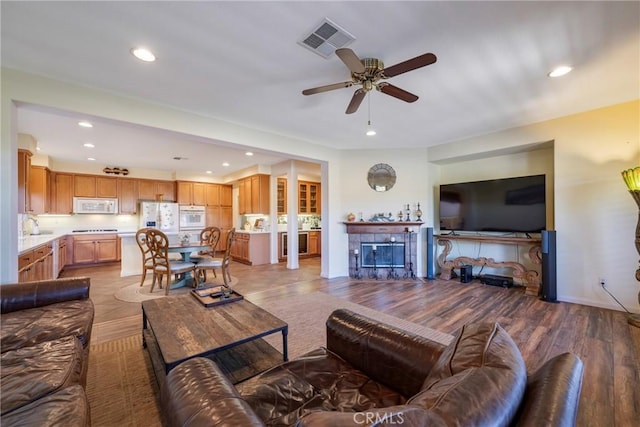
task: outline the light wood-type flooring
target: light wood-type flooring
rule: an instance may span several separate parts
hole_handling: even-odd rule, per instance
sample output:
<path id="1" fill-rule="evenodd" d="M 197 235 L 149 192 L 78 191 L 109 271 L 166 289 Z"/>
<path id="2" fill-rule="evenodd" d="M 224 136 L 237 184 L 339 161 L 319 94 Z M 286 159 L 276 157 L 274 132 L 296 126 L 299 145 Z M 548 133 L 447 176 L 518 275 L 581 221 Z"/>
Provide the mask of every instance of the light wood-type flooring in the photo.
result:
<path id="1" fill-rule="evenodd" d="M 581 398 L 577 426 L 640 426 L 640 329 L 628 325 L 623 312 L 567 303 L 546 303 L 533 296 L 525 296 L 523 288 L 506 289 L 483 285 L 477 282 L 462 284 L 456 281 L 426 280 L 420 279 L 412 281 L 356 280 L 347 278 L 325 279 L 319 277 L 319 259 L 300 260 L 300 269 L 290 271 L 282 264 L 251 267 L 232 262 L 231 274 L 240 280 L 234 289 L 257 303 L 315 291 L 321 291 L 382 312 L 451 334 L 467 322 L 484 321 L 497 322 L 507 330 L 521 350 L 529 371 L 535 370 L 548 358 L 568 350 L 578 355 L 585 365 Z M 86 275 L 91 277 L 91 296 L 96 306 L 96 318 L 94 324 L 93 342 L 115 339 L 141 332 L 141 311 L 139 303 L 127 303 L 116 300 L 113 295 L 118 288 L 140 281 L 138 276 L 120 278 L 118 265 L 65 270 L 64 276 Z"/>

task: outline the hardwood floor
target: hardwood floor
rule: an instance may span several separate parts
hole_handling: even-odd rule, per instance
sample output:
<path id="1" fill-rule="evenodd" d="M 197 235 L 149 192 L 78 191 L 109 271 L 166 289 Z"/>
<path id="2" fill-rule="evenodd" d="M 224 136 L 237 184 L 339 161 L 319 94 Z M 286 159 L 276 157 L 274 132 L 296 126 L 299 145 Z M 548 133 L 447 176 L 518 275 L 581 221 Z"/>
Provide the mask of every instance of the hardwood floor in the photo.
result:
<path id="1" fill-rule="evenodd" d="M 524 295 L 524 288 L 505 289 L 483 285 L 477 282 L 462 284 L 455 281 L 427 280 L 403 281 L 385 281 L 353 280 L 348 278 L 324 279 L 319 277 L 319 259 L 300 260 L 300 270 L 287 270 L 283 264 L 252 267 L 237 263 L 231 265 L 231 274 L 240 280 L 234 289 L 255 302 L 263 302 L 315 291 L 321 291 L 382 312 L 448 333 L 453 333 L 464 323 L 479 321 L 497 322 L 507 330 L 521 350 L 529 371 L 532 372 L 551 357 L 568 350 L 581 358 L 584 364 L 583 384 L 577 426 L 636 426 L 640 417 L 640 329 L 627 324 L 624 313 L 605 309 L 566 303 L 545 303 L 535 297 Z M 117 289 L 139 280 L 139 275 L 120 279 L 118 266 L 107 266 L 65 270 L 64 276 L 87 275 L 91 277 L 91 296 L 96 306 L 93 341 L 117 338 L 141 332 L 140 304 L 118 302 L 113 296 Z"/>

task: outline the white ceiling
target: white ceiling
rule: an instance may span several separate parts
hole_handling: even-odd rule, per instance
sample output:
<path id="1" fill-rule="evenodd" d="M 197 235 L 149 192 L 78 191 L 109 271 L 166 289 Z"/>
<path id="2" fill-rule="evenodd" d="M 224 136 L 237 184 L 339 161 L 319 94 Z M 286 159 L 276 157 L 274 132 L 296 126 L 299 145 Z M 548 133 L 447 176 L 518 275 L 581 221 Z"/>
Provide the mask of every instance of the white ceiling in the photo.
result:
<path id="1" fill-rule="evenodd" d="M 338 149 L 426 147 L 640 98 L 640 2 L 402 2 L 396 1 L 290 2 L 54 2 L 1 2 L 2 66 L 92 87 Z M 78 117 L 21 105 L 18 115 L 19 132 L 32 134 L 40 143 L 44 154 L 65 159 L 86 159 L 86 153 L 78 147 L 88 138 L 100 143 L 95 156 L 100 162 L 114 166 L 178 170 L 182 167 L 219 170 L 224 159 L 232 163 L 231 169 L 256 163 L 271 164 L 284 158 L 270 153 L 247 160 L 243 152 L 223 151 L 216 142 L 105 121 L 91 130 L 91 138 L 75 125 Z M 300 95 L 303 89 L 349 80 L 348 68 L 333 54 L 326 60 L 296 43 L 326 17 L 357 37 L 350 47 L 361 57 L 377 57 L 389 66 L 430 51 L 438 56 L 436 64 L 394 77 L 389 82 L 421 97 L 412 105 L 375 91 L 371 97 L 371 120 L 379 135 L 366 138 L 367 100 L 354 115 L 344 114 L 355 87 L 307 96 Z M 130 48 L 141 45 L 151 48 L 159 59 L 153 65 L 140 62 L 129 54 Z M 574 72 L 557 79 L 546 77 L 549 70 L 560 64 L 572 65 Z M 173 155 L 191 158 L 178 168 Z M 129 155 L 134 148 L 145 155 Z"/>

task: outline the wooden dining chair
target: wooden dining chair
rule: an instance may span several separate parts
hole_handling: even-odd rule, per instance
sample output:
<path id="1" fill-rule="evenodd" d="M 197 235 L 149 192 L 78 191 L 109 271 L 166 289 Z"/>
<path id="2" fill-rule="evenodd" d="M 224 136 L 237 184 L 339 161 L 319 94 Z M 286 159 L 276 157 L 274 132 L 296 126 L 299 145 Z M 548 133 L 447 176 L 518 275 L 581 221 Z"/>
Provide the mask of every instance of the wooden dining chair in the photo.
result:
<path id="1" fill-rule="evenodd" d="M 154 279 L 150 291 L 152 292 L 157 279 L 158 287 L 162 288 L 163 277 L 167 275 L 167 281 L 165 290 L 165 294 L 168 295 L 170 288 L 171 277 L 176 276 L 190 272 L 194 272 L 194 280 L 196 276 L 195 264 L 191 262 L 187 262 L 180 260 L 170 259 L 168 250 L 169 246 L 169 240 L 164 232 L 156 229 L 150 229 L 146 232 L 147 242 L 151 250 L 153 258 L 153 263 Z"/>
<path id="2" fill-rule="evenodd" d="M 194 262 L 201 262 L 206 259 L 215 258 L 218 244 L 220 239 L 221 233 L 220 228 L 211 226 L 203 229 L 200 233 L 200 243 L 203 245 L 207 245 L 211 248 L 205 251 L 201 251 L 195 255 L 191 255 L 190 259 Z M 218 277 L 215 274 L 215 269 L 214 272 L 214 277 Z M 206 279 L 206 271 L 205 273 L 205 281 Z"/>
<path id="3" fill-rule="evenodd" d="M 235 238 L 235 228 L 231 228 L 228 233 L 224 254 L 221 258 L 204 258 L 196 264 L 196 277 L 200 278 L 202 276 L 206 282 L 206 270 L 213 270 L 215 277 L 215 269 L 220 267 L 225 287 L 230 287 L 231 277 L 229 270 L 231 255 L 231 248 L 233 241 Z"/>
<path id="4" fill-rule="evenodd" d="M 147 237 L 146 233 L 151 228 L 142 228 L 136 232 L 136 241 L 140 249 L 142 256 L 142 276 L 140 286 L 143 286 L 147 275 L 147 271 L 153 271 L 154 269 L 152 252 L 147 242 Z M 155 275 L 153 278 L 155 282 Z"/>

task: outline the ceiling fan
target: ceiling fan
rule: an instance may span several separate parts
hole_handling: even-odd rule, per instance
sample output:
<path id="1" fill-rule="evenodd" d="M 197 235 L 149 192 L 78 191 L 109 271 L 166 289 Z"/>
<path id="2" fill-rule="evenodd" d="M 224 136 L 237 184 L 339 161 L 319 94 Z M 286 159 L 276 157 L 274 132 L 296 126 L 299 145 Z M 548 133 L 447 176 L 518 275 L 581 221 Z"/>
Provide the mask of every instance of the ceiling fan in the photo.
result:
<path id="1" fill-rule="evenodd" d="M 433 53 L 427 53 L 386 68 L 381 60 L 374 58 L 368 58 L 360 59 L 350 48 L 340 48 L 335 51 L 336 55 L 340 58 L 351 72 L 351 81 L 333 84 L 302 90 L 302 95 L 310 95 L 342 88 L 346 88 L 355 85 L 362 85 L 355 92 L 346 110 L 345 114 L 351 114 L 357 111 L 367 93 L 374 88 L 381 92 L 406 102 L 412 103 L 418 100 L 418 96 L 382 80 L 435 63 L 437 59 Z"/>

